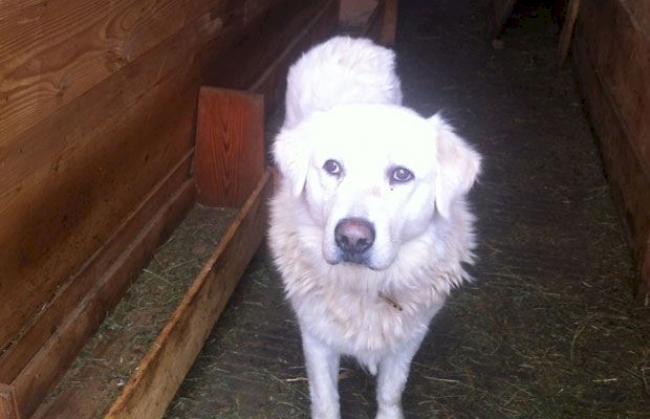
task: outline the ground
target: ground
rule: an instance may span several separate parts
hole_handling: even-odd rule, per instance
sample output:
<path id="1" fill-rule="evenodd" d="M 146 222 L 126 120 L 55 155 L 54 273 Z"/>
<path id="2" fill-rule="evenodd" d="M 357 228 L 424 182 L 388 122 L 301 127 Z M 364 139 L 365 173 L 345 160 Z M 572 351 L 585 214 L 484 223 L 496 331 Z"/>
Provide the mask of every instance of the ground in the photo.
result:
<path id="1" fill-rule="evenodd" d="M 523 7 L 516 11 L 503 36 L 504 49 L 494 49 L 486 37 L 486 1 L 465 0 L 402 0 L 396 47 L 406 103 L 425 116 L 441 110 L 462 135 L 484 155 L 484 172 L 470 199 L 479 218 L 480 258 L 473 271 L 477 281 L 454 292 L 442 312 L 433 321 L 430 333 L 416 357 L 403 399 L 407 418 L 638 418 L 650 416 L 650 309 L 632 298 L 633 263 L 611 198 L 595 140 L 586 119 L 570 65 L 557 70 L 557 26 L 545 7 Z M 279 277 L 265 251 L 259 252 L 169 410 L 167 418 L 306 418 L 310 408 L 297 324 L 282 294 Z M 346 361 L 340 373 L 343 418 L 371 418 L 375 410 L 373 380 L 353 362 Z"/>

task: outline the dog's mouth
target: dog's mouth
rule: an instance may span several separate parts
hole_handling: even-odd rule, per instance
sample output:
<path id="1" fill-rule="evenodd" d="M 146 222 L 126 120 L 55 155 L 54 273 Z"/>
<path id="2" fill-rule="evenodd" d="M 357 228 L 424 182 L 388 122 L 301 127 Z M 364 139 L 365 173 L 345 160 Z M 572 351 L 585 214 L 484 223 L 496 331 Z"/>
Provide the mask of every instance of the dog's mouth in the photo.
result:
<path id="1" fill-rule="evenodd" d="M 357 266 L 361 268 L 367 268 L 373 271 L 381 271 L 386 268 L 374 266 L 371 261 L 367 254 L 350 254 L 342 253 L 334 260 L 328 260 L 326 257 L 326 262 L 331 265 L 338 265 L 340 264 Z"/>

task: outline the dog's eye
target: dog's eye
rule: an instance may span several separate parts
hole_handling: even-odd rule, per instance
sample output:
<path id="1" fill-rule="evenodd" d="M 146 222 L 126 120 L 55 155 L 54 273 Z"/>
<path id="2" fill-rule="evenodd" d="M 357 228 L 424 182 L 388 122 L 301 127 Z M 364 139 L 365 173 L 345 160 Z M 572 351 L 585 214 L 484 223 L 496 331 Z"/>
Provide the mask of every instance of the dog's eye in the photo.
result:
<path id="1" fill-rule="evenodd" d="M 413 173 L 409 170 L 403 167 L 399 166 L 394 168 L 390 170 L 389 178 L 391 183 L 404 183 L 409 181 L 413 179 L 414 177 Z"/>
<path id="2" fill-rule="evenodd" d="M 327 173 L 334 176 L 338 176 L 342 173 L 342 169 L 341 165 L 338 161 L 330 159 L 324 163 L 323 168 Z"/>

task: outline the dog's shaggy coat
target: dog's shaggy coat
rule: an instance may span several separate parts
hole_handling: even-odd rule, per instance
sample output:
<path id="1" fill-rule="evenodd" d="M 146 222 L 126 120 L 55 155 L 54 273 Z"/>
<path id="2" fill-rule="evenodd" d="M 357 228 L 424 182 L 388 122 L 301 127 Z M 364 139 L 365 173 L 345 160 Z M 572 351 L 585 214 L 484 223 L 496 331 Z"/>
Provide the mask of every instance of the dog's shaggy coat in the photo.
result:
<path id="1" fill-rule="evenodd" d="M 270 247 L 282 277 L 288 299 L 296 313 L 301 330 L 314 418 L 340 418 L 337 383 L 340 355 L 353 356 L 377 377 L 378 418 L 402 418 L 401 395 L 409 373 L 410 363 L 428 329 L 430 321 L 443 304 L 452 287 L 468 279 L 461 264 L 471 263 L 474 244 L 473 219 L 464 199 L 480 171 L 480 157 L 437 115 L 427 119 L 399 105 L 402 97 L 392 52 L 367 40 L 337 37 L 310 50 L 291 68 L 288 77 L 286 119 L 273 147 L 274 157 L 282 178 L 271 202 Z M 343 224 L 353 234 L 361 234 L 366 246 L 353 252 L 339 240 Z"/>

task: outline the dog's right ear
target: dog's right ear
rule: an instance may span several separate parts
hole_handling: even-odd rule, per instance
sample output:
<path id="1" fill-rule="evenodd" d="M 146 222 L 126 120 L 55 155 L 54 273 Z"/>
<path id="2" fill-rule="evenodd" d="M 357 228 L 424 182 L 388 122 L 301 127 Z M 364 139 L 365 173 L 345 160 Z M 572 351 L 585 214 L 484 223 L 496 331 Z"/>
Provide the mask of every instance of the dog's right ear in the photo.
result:
<path id="1" fill-rule="evenodd" d="M 298 134 L 299 128 L 292 129 L 283 129 L 276 137 L 273 148 L 273 154 L 274 160 L 286 182 L 288 182 L 293 196 L 297 197 L 301 195 L 305 185 L 309 161 L 309 155 L 307 143 L 307 139 Z"/>

